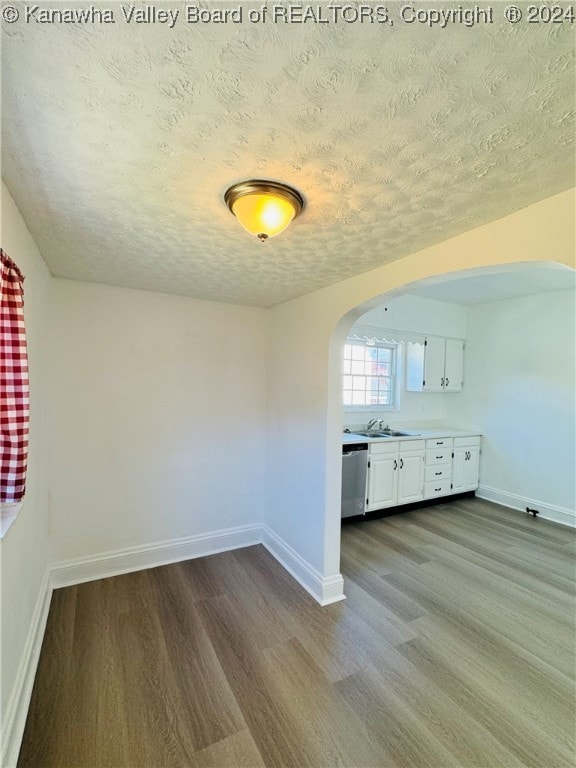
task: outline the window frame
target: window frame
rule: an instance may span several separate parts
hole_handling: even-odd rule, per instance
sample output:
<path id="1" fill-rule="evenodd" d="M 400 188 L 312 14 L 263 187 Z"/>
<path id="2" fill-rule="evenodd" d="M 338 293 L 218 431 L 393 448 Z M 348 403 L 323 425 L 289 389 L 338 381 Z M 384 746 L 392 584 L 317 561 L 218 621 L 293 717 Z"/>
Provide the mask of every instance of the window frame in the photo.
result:
<path id="1" fill-rule="evenodd" d="M 400 410 L 400 404 L 399 400 L 401 388 L 400 374 L 401 368 L 401 347 L 397 342 L 353 336 L 349 336 L 346 340 L 342 353 L 342 375 L 341 386 L 343 409 L 347 412 L 387 412 Z M 390 364 L 391 372 L 389 377 L 381 377 L 390 379 L 390 403 L 384 404 L 344 404 L 344 377 L 353 374 L 345 372 L 345 349 L 346 345 L 354 345 L 366 348 L 382 348 L 392 351 Z M 355 374 L 367 376 L 370 374 Z"/>

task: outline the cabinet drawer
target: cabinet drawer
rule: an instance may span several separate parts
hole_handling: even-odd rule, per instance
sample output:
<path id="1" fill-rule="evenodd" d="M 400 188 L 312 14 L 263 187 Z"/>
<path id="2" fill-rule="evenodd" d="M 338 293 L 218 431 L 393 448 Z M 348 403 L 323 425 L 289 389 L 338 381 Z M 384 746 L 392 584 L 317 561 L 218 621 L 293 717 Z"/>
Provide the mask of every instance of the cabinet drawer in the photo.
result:
<path id="1" fill-rule="evenodd" d="M 370 443 L 369 446 L 369 455 L 385 454 L 390 453 L 399 453 L 399 441 L 390 441 L 387 439 L 383 439 L 382 441 Z"/>
<path id="2" fill-rule="evenodd" d="M 446 449 L 440 448 L 438 449 L 430 449 L 426 450 L 426 462 L 425 462 L 427 466 L 438 464 L 450 463 L 452 460 L 452 449 Z"/>
<path id="3" fill-rule="evenodd" d="M 435 438 L 431 439 L 426 439 L 426 449 L 435 449 L 439 448 L 448 449 L 452 449 L 453 443 L 453 438 Z"/>
<path id="4" fill-rule="evenodd" d="M 451 487 L 450 479 L 443 479 L 443 480 L 431 482 L 425 482 L 424 487 L 424 499 L 448 495 L 452 492 Z"/>
<path id="5" fill-rule="evenodd" d="M 454 439 L 454 448 L 467 447 L 476 447 L 480 446 L 480 442 L 481 440 L 480 436 L 472 436 L 468 437 L 462 437 Z"/>
<path id="6" fill-rule="evenodd" d="M 424 452 L 425 446 L 425 440 L 403 440 L 399 442 L 400 453 L 411 452 L 419 451 Z"/>
<path id="7" fill-rule="evenodd" d="M 425 481 L 432 483 L 447 479 L 450 480 L 452 476 L 452 464 L 439 464 L 425 467 Z"/>

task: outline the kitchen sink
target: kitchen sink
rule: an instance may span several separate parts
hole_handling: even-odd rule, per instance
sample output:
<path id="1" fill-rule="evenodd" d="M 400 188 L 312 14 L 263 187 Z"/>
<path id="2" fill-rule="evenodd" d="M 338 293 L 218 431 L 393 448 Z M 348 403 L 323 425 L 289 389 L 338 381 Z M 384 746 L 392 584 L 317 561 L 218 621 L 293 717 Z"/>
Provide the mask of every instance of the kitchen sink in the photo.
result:
<path id="1" fill-rule="evenodd" d="M 378 438 L 394 437 L 405 436 L 414 436 L 416 433 L 399 431 L 388 429 L 390 430 L 372 430 L 356 431 L 352 434 L 355 434 L 367 437 Z"/>

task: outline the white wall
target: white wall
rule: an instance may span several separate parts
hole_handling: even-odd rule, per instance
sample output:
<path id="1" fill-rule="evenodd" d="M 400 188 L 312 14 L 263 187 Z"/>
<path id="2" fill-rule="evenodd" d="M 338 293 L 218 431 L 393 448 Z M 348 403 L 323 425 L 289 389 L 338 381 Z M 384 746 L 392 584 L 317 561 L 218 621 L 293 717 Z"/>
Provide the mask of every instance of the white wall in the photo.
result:
<path id="1" fill-rule="evenodd" d="M 64 562 L 96 559 L 95 576 L 99 575 L 101 554 L 196 537 L 210 542 L 212 532 L 260 525 L 264 515 L 266 460 L 265 310 L 52 279 L 6 188 L 2 188 L 2 246 L 25 273 L 25 310 L 29 350 L 31 406 L 30 449 L 27 491 L 22 510 L 0 544 L 2 589 L 1 655 L 2 765 L 15 765 L 50 597 L 49 575 Z M 240 536 L 223 539 L 224 545 L 239 545 Z"/>
<path id="2" fill-rule="evenodd" d="M 263 516 L 265 472 L 265 310 L 56 279 L 53 288 L 52 360 L 52 433 L 51 464 L 53 561 L 57 562 L 259 522 Z"/>
<path id="3" fill-rule="evenodd" d="M 466 338 L 466 307 L 450 303 L 429 299 L 415 295 L 403 295 L 395 298 L 385 299 L 381 305 L 363 314 L 355 323 L 390 329 L 394 329 L 414 333 L 462 338 Z"/>
<path id="4" fill-rule="evenodd" d="M 352 324 L 388 291 L 390 298 L 408 292 L 411 284 L 420 280 L 437 280 L 456 271 L 482 269 L 502 270 L 502 265 L 524 265 L 531 262 L 555 262 L 572 267 L 575 246 L 573 225 L 574 190 L 569 190 L 504 218 L 407 257 L 274 308 L 270 312 L 270 349 L 269 404 L 271 436 L 270 451 L 270 486 L 272 491 L 266 519 L 268 527 L 300 558 L 304 559 L 326 579 L 335 579 L 339 572 L 340 538 L 341 426 L 341 351 L 344 340 Z"/>
<path id="5" fill-rule="evenodd" d="M 574 470 L 576 464 L 575 361 L 575 295 L 573 291 L 559 291 L 470 307 L 468 314 L 468 338 L 465 362 L 466 389 L 458 397 L 450 396 L 450 412 L 454 423 L 480 430 L 483 434 L 480 488 L 479 493 L 518 508 L 529 506 L 554 519 L 576 524 Z"/>
<path id="6" fill-rule="evenodd" d="M 388 299 L 405 292 L 411 282 L 461 270 L 534 261 L 572 263 L 575 242 L 571 226 L 575 195 L 568 192 L 416 254 L 267 311 L 151 293 L 52 279 L 6 189 L 2 188 L 2 245 L 24 271 L 31 380 L 31 436 L 28 491 L 22 511 L 2 542 L 2 708 L 15 689 L 47 566 L 69 559 L 88 558 L 104 553 L 265 521 L 289 567 L 320 578 L 320 596 L 341 594 L 339 575 L 341 431 L 341 346 L 352 323 L 388 291 Z M 48 511 L 48 455 L 51 497 Z M 46 338 L 50 314 L 51 339 Z M 49 399 L 50 425 L 46 414 Z"/>
<path id="7" fill-rule="evenodd" d="M 18 516 L 0 543 L 2 620 L 1 625 L 1 697 L 3 736 L 11 729 L 20 686 L 16 685 L 17 680 L 23 673 L 30 631 L 38 612 L 38 601 L 44 596 L 42 587 L 48 564 L 48 483 L 47 463 L 48 449 L 47 396 L 48 339 L 50 275 L 6 187 L 2 184 L 2 248 L 17 264 L 25 276 L 24 295 L 29 364 L 30 392 L 30 436 L 26 494 Z"/>
<path id="8" fill-rule="evenodd" d="M 385 301 L 379 306 L 362 315 L 353 326 L 350 333 L 358 326 L 368 326 L 385 330 L 400 331 L 400 334 L 392 334 L 392 338 L 402 339 L 402 333 L 407 334 L 433 335 L 466 339 L 466 307 L 412 295 L 404 295 Z M 370 419 L 384 419 L 386 423 L 394 426 L 408 428 L 419 425 L 432 427 L 445 423 L 445 393 L 422 392 L 418 393 L 405 391 L 405 345 L 399 344 L 399 352 L 401 359 L 399 409 L 391 411 L 376 408 L 372 409 L 343 409 L 343 425 L 349 427 L 365 426 Z"/>

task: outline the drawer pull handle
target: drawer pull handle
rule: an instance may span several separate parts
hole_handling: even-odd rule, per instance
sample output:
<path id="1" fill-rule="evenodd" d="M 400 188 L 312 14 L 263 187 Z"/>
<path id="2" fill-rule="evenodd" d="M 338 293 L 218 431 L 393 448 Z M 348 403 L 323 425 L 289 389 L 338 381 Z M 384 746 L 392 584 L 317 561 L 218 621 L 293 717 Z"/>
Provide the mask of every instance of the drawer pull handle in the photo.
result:
<path id="1" fill-rule="evenodd" d="M 444 457 L 441 456 L 436 456 L 436 459 L 440 459 Z"/>
<path id="2" fill-rule="evenodd" d="M 433 490 L 437 491 L 441 491 L 441 488 L 436 488 Z"/>
<path id="3" fill-rule="evenodd" d="M 441 472 L 436 472 L 435 475 L 437 476 L 439 476 L 443 473 Z"/>

